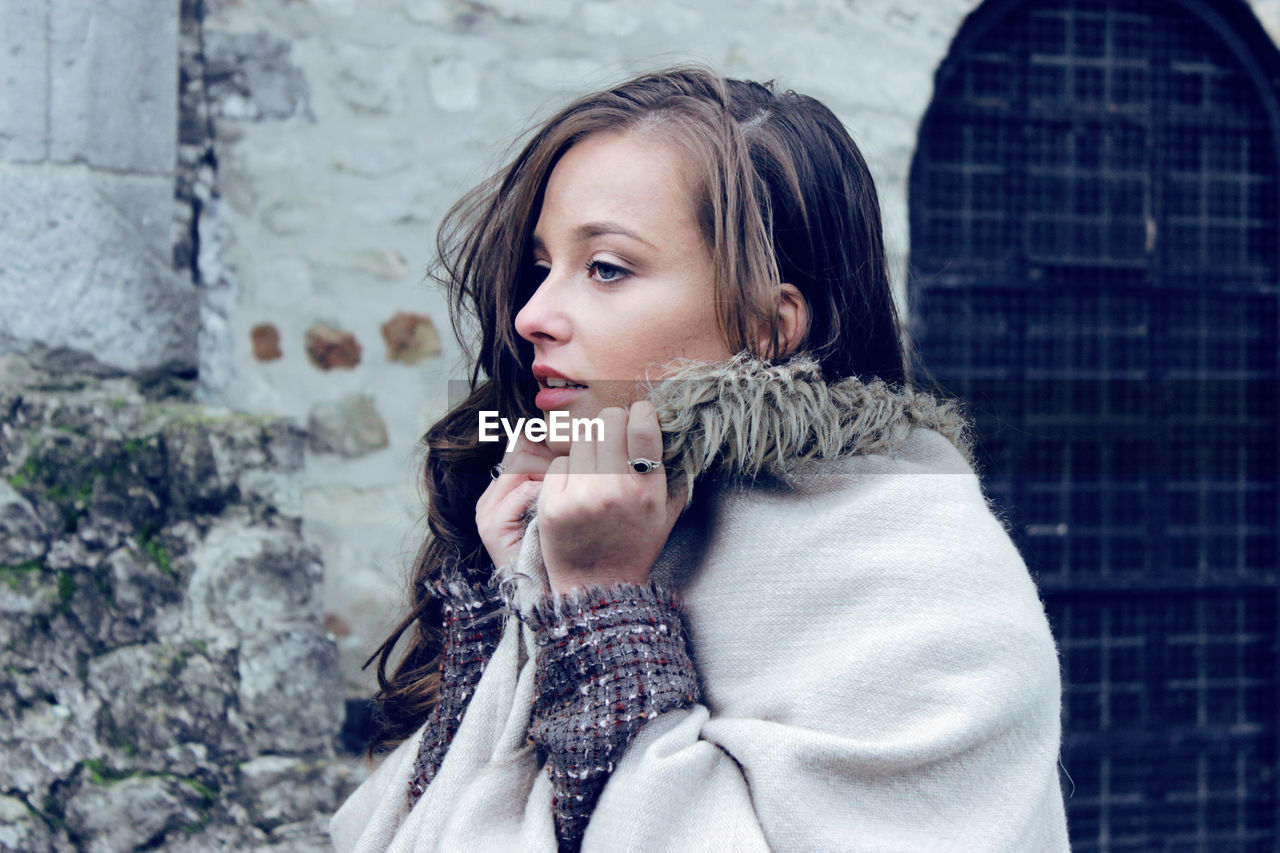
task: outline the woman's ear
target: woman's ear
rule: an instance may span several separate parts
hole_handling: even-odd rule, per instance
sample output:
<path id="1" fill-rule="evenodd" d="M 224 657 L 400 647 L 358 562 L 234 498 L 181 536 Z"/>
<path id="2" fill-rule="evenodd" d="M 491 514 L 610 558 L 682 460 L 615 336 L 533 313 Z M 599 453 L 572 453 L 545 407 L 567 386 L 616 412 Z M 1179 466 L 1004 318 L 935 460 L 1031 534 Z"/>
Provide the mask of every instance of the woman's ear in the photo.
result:
<path id="1" fill-rule="evenodd" d="M 799 289 L 789 283 L 782 283 L 777 293 L 778 303 L 778 352 L 773 355 L 775 359 L 789 356 L 801 347 L 808 330 L 809 318 L 807 303 Z M 757 352 L 767 352 L 770 344 L 769 336 L 766 332 L 760 339 Z"/>

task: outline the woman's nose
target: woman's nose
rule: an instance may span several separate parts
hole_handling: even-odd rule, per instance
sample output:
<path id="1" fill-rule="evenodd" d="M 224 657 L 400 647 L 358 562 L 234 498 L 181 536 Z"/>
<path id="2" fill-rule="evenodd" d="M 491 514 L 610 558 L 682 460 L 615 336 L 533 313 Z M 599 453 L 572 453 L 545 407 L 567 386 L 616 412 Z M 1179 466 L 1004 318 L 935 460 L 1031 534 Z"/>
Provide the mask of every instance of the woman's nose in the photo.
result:
<path id="1" fill-rule="evenodd" d="M 518 334 L 531 343 L 562 342 L 568 339 L 570 331 L 569 319 L 563 309 L 564 301 L 560 296 L 556 282 L 556 273 L 552 270 L 544 279 L 527 302 L 517 313 L 514 325 Z"/>

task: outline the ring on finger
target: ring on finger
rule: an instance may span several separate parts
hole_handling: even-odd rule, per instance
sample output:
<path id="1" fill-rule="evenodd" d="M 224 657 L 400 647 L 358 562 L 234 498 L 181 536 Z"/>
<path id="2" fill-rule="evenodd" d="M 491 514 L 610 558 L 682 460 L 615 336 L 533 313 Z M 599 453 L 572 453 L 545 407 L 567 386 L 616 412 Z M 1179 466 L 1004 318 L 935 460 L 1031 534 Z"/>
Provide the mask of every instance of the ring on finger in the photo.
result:
<path id="1" fill-rule="evenodd" d="M 661 467 L 663 463 L 659 460 L 655 460 L 642 457 L 634 457 L 627 460 L 628 466 L 635 472 L 639 474 L 647 474 Z"/>
<path id="2" fill-rule="evenodd" d="M 489 472 L 492 480 L 496 480 L 502 474 L 505 469 L 503 464 L 499 463 L 492 466 Z"/>

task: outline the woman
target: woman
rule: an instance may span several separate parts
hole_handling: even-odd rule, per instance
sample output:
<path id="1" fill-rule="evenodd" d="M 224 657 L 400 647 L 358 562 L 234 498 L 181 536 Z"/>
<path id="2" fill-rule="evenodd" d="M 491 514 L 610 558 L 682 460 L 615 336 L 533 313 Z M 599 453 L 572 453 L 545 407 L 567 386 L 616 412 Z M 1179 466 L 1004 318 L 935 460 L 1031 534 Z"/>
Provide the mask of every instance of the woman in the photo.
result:
<path id="1" fill-rule="evenodd" d="M 417 562 L 412 613 L 379 650 L 380 698 L 393 751 L 332 820 L 338 850 L 837 850 L 1054 851 L 1068 849 L 1058 775 L 1060 685 L 1056 652 L 1038 595 L 1017 552 L 988 508 L 969 462 L 963 422 L 953 408 L 913 389 L 887 274 L 876 193 L 864 162 L 840 121 L 816 100 L 692 67 L 650 74 L 581 99 L 544 123 L 511 164 L 450 211 L 439 247 L 460 341 L 470 318 L 481 332 L 472 394 L 426 434 L 430 536 Z M 520 438 L 511 449 L 479 440 L 481 411 L 506 417 L 600 417 L 601 433 L 572 440 Z M 385 667 L 404 633 L 409 647 L 390 677 Z"/>

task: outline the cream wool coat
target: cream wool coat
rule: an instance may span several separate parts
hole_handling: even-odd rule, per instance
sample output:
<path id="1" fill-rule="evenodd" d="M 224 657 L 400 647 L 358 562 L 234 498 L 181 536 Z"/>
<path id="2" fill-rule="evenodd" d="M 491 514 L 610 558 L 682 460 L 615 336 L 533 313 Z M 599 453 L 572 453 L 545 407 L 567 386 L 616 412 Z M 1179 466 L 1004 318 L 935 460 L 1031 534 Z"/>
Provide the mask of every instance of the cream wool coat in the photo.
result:
<path id="1" fill-rule="evenodd" d="M 1037 590 L 1004 529 L 991 512 L 968 460 L 962 423 L 952 410 L 928 397 L 851 379 L 828 385 L 805 356 L 775 368 L 740 357 L 724 364 L 694 365 L 652 389 L 663 424 L 668 472 L 700 479 L 652 573 L 654 578 L 682 592 L 690 648 L 704 695 L 700 704 L 665 713 L 641 727 L 605 787 L 583 838 L 582 851 L 787 851 L 1045 853 L 1069 850 L 1058 771 L 1061 689 L 1056 651 Z M 399 746 L 331 820 L 338 851 L 556 851 L 550 783 L 527 739 L 535 672 L 533 632 L 511 616 L 437 775 L 411 813 L 405 803 L 418 737 Z M 536 517 L 531 517 L 516 565 L 504 573 L 507 600 L 525 613 L 547 586 Z"/>

